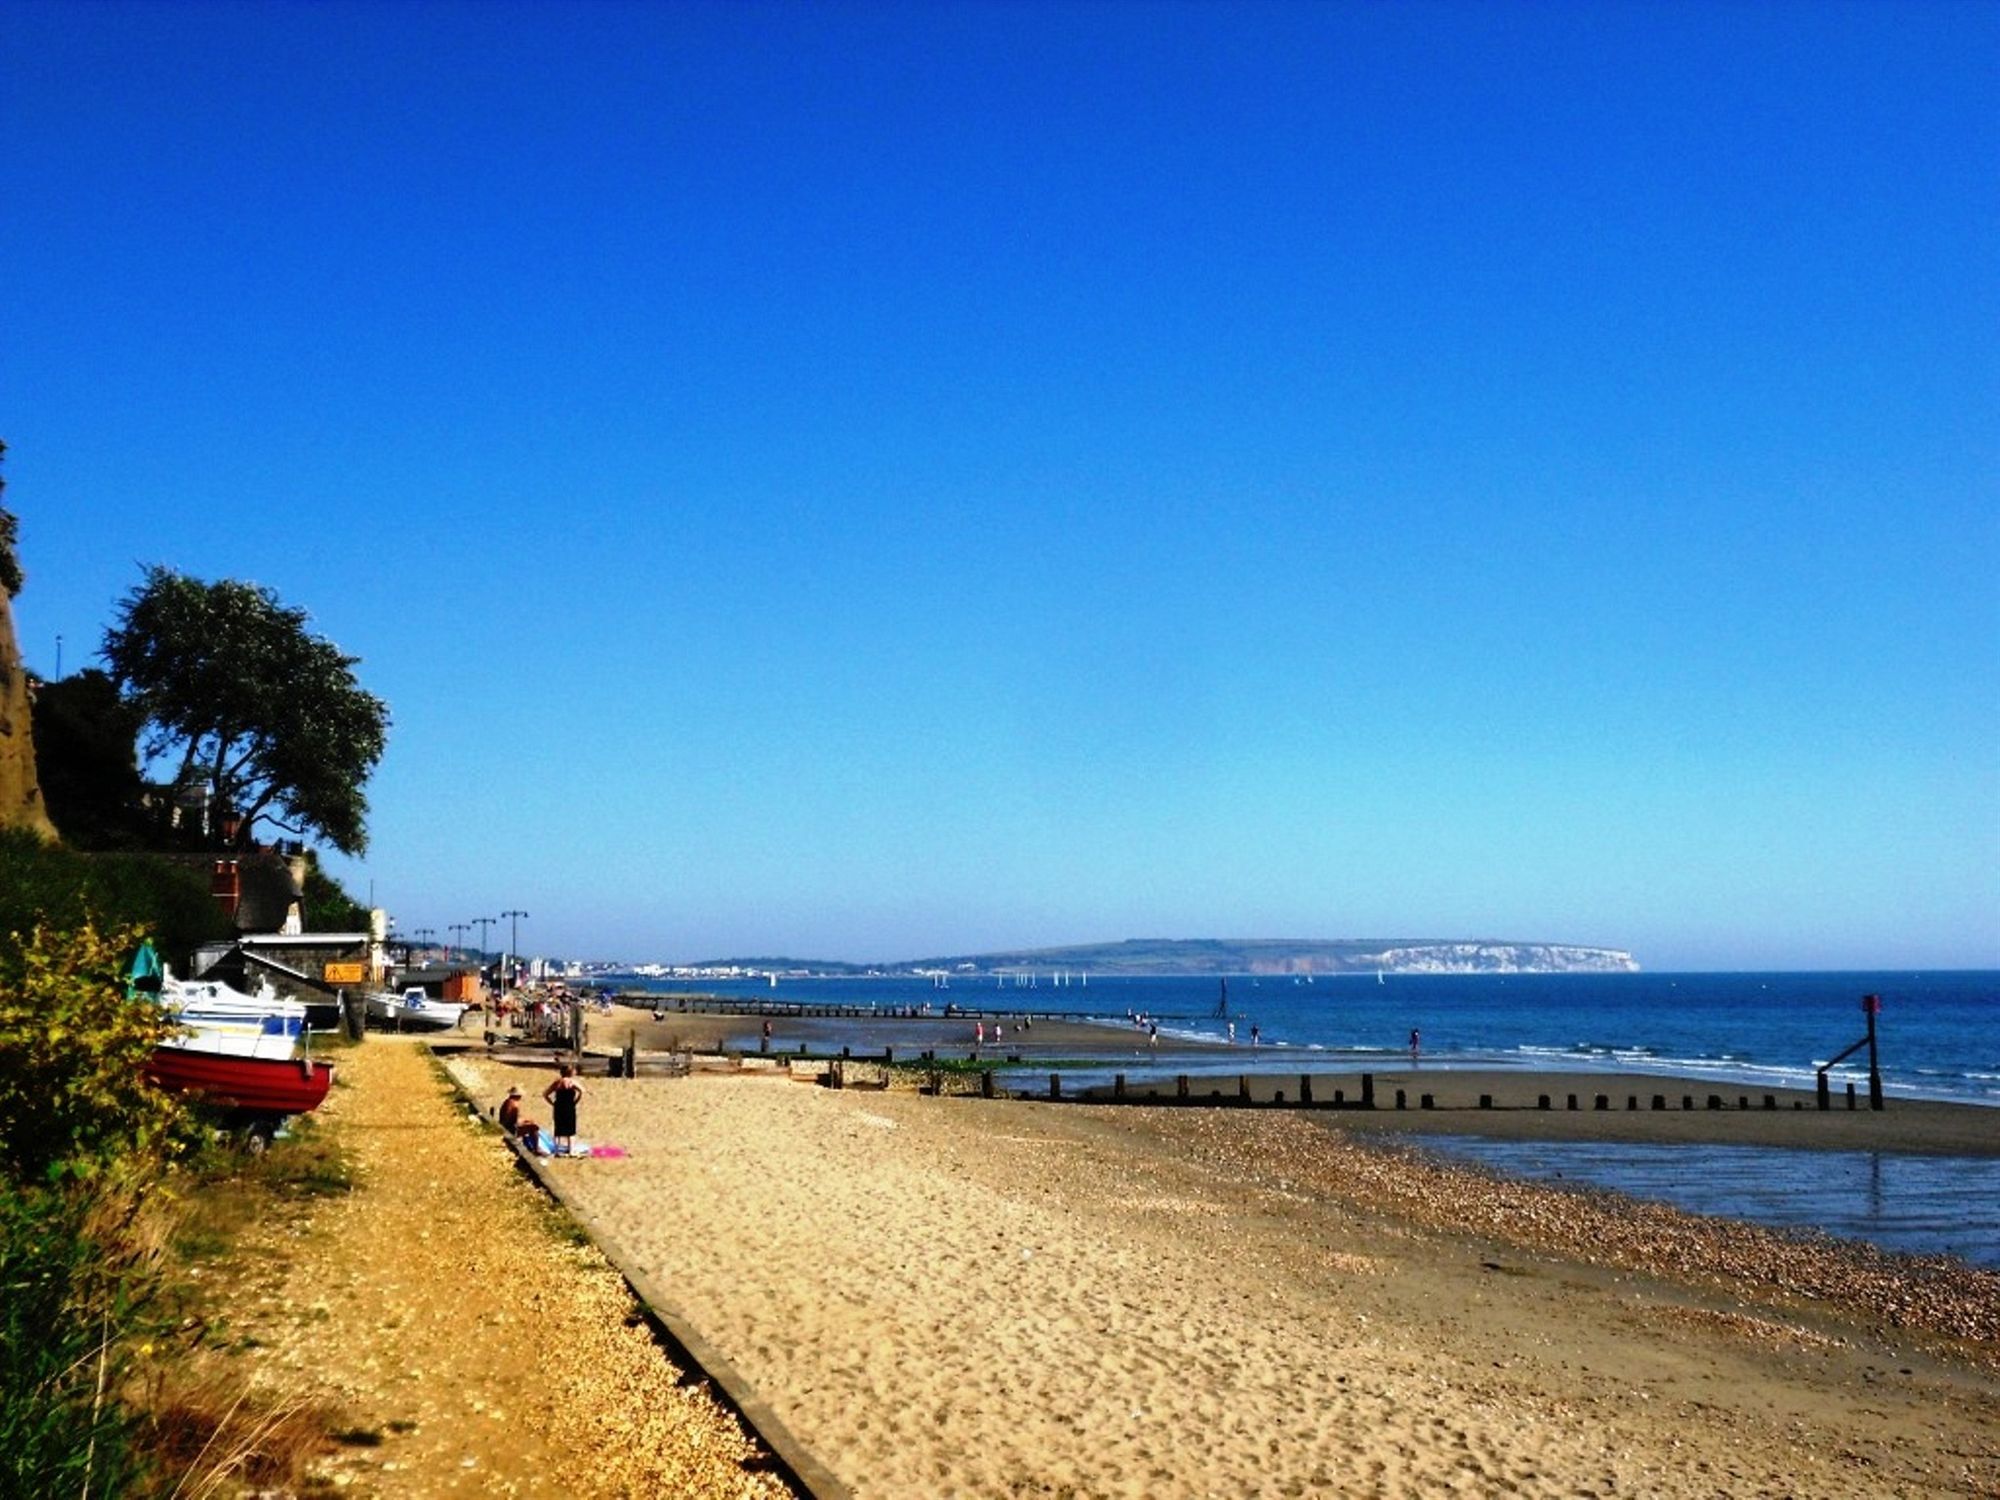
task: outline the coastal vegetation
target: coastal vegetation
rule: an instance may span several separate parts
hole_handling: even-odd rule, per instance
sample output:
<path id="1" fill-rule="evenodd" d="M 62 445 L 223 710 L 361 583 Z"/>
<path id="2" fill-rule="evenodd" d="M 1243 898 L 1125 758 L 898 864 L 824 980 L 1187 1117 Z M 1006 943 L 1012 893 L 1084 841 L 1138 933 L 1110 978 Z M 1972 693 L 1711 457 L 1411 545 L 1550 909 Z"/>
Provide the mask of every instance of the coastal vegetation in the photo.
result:
<path id="1" fill-rule="evenodd" d="M 52 931 L 75 930 L 91 923 L 144 930 L 168 955 L 182 955 L 200 944 L 226 938 L 233 928 L 209 892 L 204 872 L 151 854 L 132 852 L 89 852 L 45 843 L 30 832 L 0 829 L 0 934 L 24 934 L 40 923 Z"/>
<path id="2" fill-rule="evenodd" d="M 266 587 L 234 580 L 205 582 L 157 565 L 119 607 L 118 623 L 106 633 L 103 655 L 124 698 L 145 727 L 147 757 L 179 757 L 173 784 L 204 789 L 235 847 L 248 848 L 261 821 L 297 836 L 314 833 L 344 854 L 359 855 L 367 846 L 365 783 L 386 747 L 388 706 L 358 685 L 355 659 L 307 629 L 305 610 L 285 605 Z"/>
<path id="3" fill-rule="evenodd" d="M 58 683 L 35 683 L 23 666 L 8 604 L 23 582 L 14 516 L 0 510 L 0 1103 L 0 1494 L 224 1494 L 239 1481 L 298 1492 L 307 1455 L 325 1446 L 326 1419 L 298 1405 L 270 1410 L 249 1397 L 240 1374 L 209 1356 L 226 1334 L 201 1275 L 286 1199 L 345 1188 L 340 1154 L 306 1127 L 255 1160 L 229 1149 L 195 1113 L 148 1081 L 143 1066 L 169 1025 L 164 1009 L 120 978 L 144 936 L 175 960 L 234 931 L 192 851 L 210 852 L 222 827 L 240 849 L 261 819 L 353 851 L 365 843 L 363 783 L 381 752 L 387 710 L 352 683 L 351 660 L 303 632 L 303 616 L 250 585 L 215 586 L 238 617 L 140 607 L 150 590 L 185 603 L 207 587 L 152 569 L 105 651 L 119 675 L 88 669 Z M 307 917 L 360 926 L 359 907 L 309 859 Z M 179 751 L 181 776 L 165 792 L 142 781 L 139 736 L 150 730 L 148 753 Z M 191 775 L 205 787 L 212 820 L 172 818 Z"/>

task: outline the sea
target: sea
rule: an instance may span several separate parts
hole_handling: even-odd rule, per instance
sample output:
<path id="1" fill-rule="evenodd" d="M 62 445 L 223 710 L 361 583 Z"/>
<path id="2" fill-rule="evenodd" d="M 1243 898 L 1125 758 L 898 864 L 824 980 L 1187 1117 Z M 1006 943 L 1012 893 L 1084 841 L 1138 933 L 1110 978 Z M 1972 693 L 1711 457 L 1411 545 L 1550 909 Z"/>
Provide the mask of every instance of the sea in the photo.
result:
<path id="1" fill-rule="evenodd" d="M 1071 1015 L 1159 1025 L 1163 1047 L 1114 1064 L 1136 1082 L 1147 1072 L 1233 1074 L 1244 1070 L 1241 1055 L 1172 1051 L 1181 1042 L 1248 1041 L 1255 1027 L 1264 1070 L 1346 1074 L 1408 1063 L 1410 1032 L 1419 1031 L 1424 1067 L 1648 1072 L 1749 1088 L 1812 1088 L 1817 1070 L 1867 1035 L 1864 997 L 1878 997 L 1877 1053 L 1886 1095 L 1990 1106 L 2000 1142 L 2000 971 L 1564 974 L 1112 977 L 1059 971 L 954 980 L 890 977 L 682 980 L 617 978 L 622 987 L 880 1009 Z M 1504 1142 L 1456 1137 L 1427 1139 L 1425 1148 L 1517 1175 L 1606 1188 L 1792 1231 L 1842 1235 L 1913 1253 L 1946 1253 L 2000 1270 L 2000 1158 L 1918 1157 L 1889 1152 L 1813 1152 L 1806 1171 L 1797 1152 L 1780 1148 Z M 1851 1080 L 1867 1095 L 1866 1047 L 1828 1073 L 1837 1095 Z M 1002 1084 L 1026 1089 L 1047 1079 L 1030 1065 Z M 1078 1087 L 1110 1079 L 1102 1078 L 1065 1073 Z"/>

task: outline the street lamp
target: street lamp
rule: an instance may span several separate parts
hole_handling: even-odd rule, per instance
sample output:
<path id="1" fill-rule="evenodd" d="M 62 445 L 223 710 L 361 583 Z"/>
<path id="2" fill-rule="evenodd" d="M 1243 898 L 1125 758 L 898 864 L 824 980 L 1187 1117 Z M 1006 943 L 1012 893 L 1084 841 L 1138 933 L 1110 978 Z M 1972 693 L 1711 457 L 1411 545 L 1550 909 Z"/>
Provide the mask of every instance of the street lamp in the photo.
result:
<path id="1" fill-rule="evenodd" d="M 490 917 L 469 918 L 470 924 L 480 927 L 481 939 L 479 954 L 479 968 L 481 972 L 482 1008 L 485 1015 L 485 1029 L 490 1036 L 492 1029 L 492 999 L 483 982 L 483 971 L 487 942 L 486 929 L 497 922 L 498 918 Z"/>
<path id="2" fill-rule="evenodd" d="M 502 992 L 504 996 L 507 985 L 507 977 L 512 975 L 518 963 L 518 921 L 530 915 L 524 910 L 506 910 L 499 915 L 503 918 L 509 919 L 511 924 L 510 950 L 508 968 L 502 982 Z"/>
<path id="3" fill-rule="evenodd" d="M 447 931 L 460 934 L 468 933 L 471 929 L 470 923 L 453 923 L 447 925 Z M 462 937 L 453 945 L 456 950 L 462 951 L 464 947 L 464 941 Z"/>
<path id="4" fill-rule="evenodd" d="M 487 948 L 487 929 L 498 922 L 499 918 L 491 917 L 469 918 L 469 924 L 480 928 L 481 938 L 479 952 L 479 957 L 482 969 Z"/>

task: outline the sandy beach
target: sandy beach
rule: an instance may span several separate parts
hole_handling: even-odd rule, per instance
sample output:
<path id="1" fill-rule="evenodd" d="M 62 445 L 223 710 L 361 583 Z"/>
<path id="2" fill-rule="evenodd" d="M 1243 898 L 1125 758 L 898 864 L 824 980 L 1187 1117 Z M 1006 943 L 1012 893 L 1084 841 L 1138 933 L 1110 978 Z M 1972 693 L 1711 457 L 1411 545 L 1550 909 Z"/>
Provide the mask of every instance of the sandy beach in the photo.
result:
<path id="1" fill-rule="evenodd" d="M 582 1113 L 585 1136 L 625 1146 L 626 1159 L 556 1164 L 570 1202 L 629 1255 L 856 1495 L 1075 1496 L 1550 1494 L 1981 1494 L 2000 1487 L 2000 1276 L 1828 1247 L 1810 1251 L 1749 1227 L 1553 1192 L 1405 1157 L 1340 1133 L 1358 1115 L 1136 1106 L 1112 1109 L 820 1088 L 772 1071 L 593 1081 Z M 496 1098 L 521 1063 L 463 1056 L 453 1064 L 479 1096 Z"/>

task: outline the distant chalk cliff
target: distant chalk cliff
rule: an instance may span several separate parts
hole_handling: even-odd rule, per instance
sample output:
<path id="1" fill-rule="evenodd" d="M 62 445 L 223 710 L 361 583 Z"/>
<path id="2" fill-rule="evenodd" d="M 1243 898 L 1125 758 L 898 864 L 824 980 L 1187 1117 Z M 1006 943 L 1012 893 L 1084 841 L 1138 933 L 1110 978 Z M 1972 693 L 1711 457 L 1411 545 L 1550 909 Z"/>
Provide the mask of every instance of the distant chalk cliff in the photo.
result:
<path id="1" fill-rule="evenodd" d="M 1404 973 L 1485 973 L 1638 972 L 1640 966 L 1628 951 L 1572 945 L 1521 943 L 1443 942 L 1389 947 L 1381 950 L 1379 968 Z"/>
<path id="2" fill-rule="evenodd" d="M 1263 974 L 1306 975 L 1381 971 L 1387 973 L 1636 973 L 1640 967 L 1628 950 L 1575 944 L 1492 940 L 1394 938 L 1321 940 L 1251 939 L 1129 939 L 1122 942 L 923 959 L 895 967 L 932 971 L 980 973 L 1061 969 L 1108 975 Z"/>

